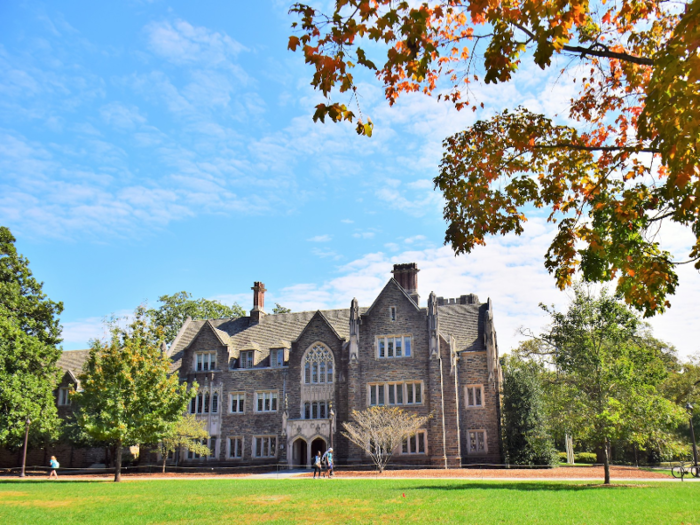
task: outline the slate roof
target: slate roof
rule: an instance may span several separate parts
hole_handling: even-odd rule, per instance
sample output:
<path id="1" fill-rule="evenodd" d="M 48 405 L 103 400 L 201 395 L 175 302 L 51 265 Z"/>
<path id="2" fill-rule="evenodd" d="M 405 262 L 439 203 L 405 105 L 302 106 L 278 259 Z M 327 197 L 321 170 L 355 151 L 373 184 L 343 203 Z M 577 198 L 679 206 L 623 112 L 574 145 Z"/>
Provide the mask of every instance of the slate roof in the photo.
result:
<path id="1" fill-rule="evenodd" d="M 82 371 L 83 365 L 87 359 L 90 351 L 88 348 L 84 350 L 77 350 L 63 351 L 56 365 L 65 372 L 70 370 L 77 377 Z"/>
<path id="2" fill-rule="evenodd" d="M 209 322 L 218 333 L 220 339 L 228 338 L 228 344 L 238 350 L 253 348 L 257 346 L 264 357 L 269 354 L 270 349 L 285 346 L 279 343 L 295 341 L 317 311 L 306 311 L 283 314 L 269 314 L 264 316 L 259 323 L 251 324 L 250 317 L 242 317 L 234 319 L 217 319 L 194 321 L 190 321 L 171 347 L 169 353 L 173 361 L 171 370 L 175 371 L 180 368 L 184 351 L 191 343 L 202 328 Z M 349 323 L 350 309 L 320 310 L 340 338 L 349 339 Z M 360 308 L 360 314 L 364 314 L 368 308 Z"/>
<path id="3" fill-rule="evenodd" d="M 487 305 L 485 304 L 453 304 L 438 306 L 439 331 L 445 340 L 449 342 L 449 336 L 454 336 L 457 347 L 457 351 L 482 351 L 486 350 L 483 339 L 485 310 Z"/>

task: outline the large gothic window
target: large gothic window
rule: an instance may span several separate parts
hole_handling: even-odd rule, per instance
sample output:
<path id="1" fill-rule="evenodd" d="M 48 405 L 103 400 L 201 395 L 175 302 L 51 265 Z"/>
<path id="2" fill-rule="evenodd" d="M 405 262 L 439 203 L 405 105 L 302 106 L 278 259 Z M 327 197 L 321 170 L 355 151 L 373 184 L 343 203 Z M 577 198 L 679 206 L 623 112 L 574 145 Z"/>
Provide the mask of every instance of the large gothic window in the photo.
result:
<path id="1" fill-rule="evenodd" d="M 321 345 L 314 345 L 306 354 L 304 360 L 304 383 L 309 384 L 333 383 L 333 356 L 329 349 Z"/>

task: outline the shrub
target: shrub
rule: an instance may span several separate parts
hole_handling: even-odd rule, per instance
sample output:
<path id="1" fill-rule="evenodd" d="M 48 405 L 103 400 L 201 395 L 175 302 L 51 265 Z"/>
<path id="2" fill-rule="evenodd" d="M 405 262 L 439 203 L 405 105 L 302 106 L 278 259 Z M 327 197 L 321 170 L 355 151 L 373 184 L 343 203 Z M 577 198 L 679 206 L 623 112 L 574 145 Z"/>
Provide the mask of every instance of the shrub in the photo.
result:
<path id="1" fill-rule="evenodd" d="M 567 453 L 565 452 L 559 452 L 557 453 L 559 460 L 559 462 L 562 463 L 567 463 Z"/>
<path id="2" fill-rule="evenodd" d="M 594 453 L 586 452 L 582 452 L 575 455 L 575 462 L 580 463 L 588 463 L 592 464 L 597 462 L 597 455 Z"/>

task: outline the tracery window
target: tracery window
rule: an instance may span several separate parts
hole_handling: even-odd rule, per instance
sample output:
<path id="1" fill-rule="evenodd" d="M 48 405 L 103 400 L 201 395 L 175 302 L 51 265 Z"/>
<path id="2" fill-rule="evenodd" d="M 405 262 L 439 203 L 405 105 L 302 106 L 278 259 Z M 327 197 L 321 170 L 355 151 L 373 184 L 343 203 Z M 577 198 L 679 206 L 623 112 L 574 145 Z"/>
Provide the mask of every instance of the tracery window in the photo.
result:
<path id="1" fill-rule="evenodd" d="M 304 361 L 304 383 L 309 384 L 333 383 L 333 356 L 329 349 L 321 345 L 316 345 L 307 352 Z"/>

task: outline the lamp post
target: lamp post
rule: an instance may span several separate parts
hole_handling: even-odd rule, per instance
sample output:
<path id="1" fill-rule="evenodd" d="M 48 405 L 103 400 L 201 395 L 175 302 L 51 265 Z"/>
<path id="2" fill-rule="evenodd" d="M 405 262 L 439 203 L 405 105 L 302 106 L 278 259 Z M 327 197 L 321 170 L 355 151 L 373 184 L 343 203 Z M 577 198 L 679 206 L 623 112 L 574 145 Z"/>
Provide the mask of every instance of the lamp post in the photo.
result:
<path id="1" fill-rule="evenodd" d="M 693 447 L 693 452 L 694 466 L 696 467 L 698 466 L 698 462 L 697 449 L 694 431 L 693 422 L 693 406 L 688 402 L 685 407 L 688 412 L 689 416 L 689 422 Z"/>
<path id="2" fill-rule="evenodd" d="M 29 417 L 27 417 L 26 421 L 25 434 L 24 443 L 23 456 L 21 472 L 19 477 L 22 478 L 26 477 L 25 469 L 26 465 L 27 450 L 28 442 L 28 435 L 29 427 L 31 422 Z"/>

